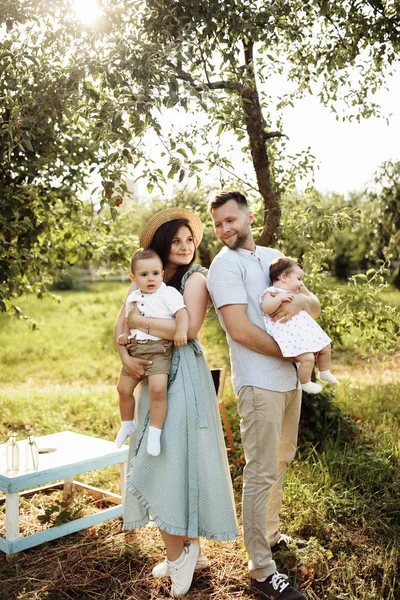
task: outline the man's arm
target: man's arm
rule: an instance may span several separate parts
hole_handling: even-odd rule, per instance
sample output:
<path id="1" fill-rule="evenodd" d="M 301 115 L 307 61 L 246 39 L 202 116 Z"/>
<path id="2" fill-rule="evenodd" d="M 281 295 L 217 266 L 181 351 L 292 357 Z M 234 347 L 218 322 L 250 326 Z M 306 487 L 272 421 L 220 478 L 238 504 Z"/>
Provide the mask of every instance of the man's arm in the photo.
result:
<path id="1" fill-rule="evenodd" d="M 247 304 L 232 304 L 223 306 L 219 309 L 221 313 L 225 326 L 230 336 L 234 341 L 243 345 L 256 352 L 261 354 L 283 358 L 279 347 L 272 337 L 268 335 L 265 331 L 255 325 L 248 319 L 247 312 Z"/>
<path id="2" fill-rule="evenodd" d="M 293 295 L 293 298 L 291 302 L 282 302 L 281 306 L 276 311 L 270 315 L 275 322 L 281 320 L 284 322 L 289 320 L 303 309 L 313 318 L 316 319 L 320 316 L 321 310 L 320 303 L 316 296 L 312 294 L 303 286 L 301 293 Z"/>

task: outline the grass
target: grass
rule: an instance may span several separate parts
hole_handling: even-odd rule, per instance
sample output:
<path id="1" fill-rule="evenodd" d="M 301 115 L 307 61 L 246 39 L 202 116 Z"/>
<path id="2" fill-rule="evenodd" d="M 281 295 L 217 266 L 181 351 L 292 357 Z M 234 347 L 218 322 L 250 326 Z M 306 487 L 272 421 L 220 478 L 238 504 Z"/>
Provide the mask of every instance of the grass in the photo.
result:
<path id="1" fill-rule="evenodd" d="M 345 444 L 336 431 L 327 431 L 324 440 L 318 444 L 302 442 L 295 460 L 287 474 L 282 513 L 283 530 L 287 533 L 309 539 L 308 548 L 300 554 L 290 551 L 277 556 L 278 567 L 312 600 L 397 600 L 400 596 L 399 572 L 400 558 L 400 385 L 399 356 L 385 362 L 375 357 L 368 364 L 352 352 L 335 352 L 334 371 L 343 381 L 336 393 L 335 404 L 353 425 L 354 435 Z M 27 298 L 20 304 L 24 311 L 43 324 L 39 330 L 30 331 L 26 322 L 0 317 L 0 360 L 3 367 L 0 374 L 0 441 L 5 442 L 9 432 L 16 431 L 20 440 L 30 433 L 41 435 L 67 429 L 113 440 L 118 429 L 119 419 L 115 386 L 119 369 L 119 361 L 112 342 L 113 325 L 126 290 L 126 283 L 97 283 L 78 291 L 60 293 L 63 302 Z M 123 532 L 121 521 L 117 519 L 21 553 L 9 560 L 0 554 L 1 600 L 141 600 L 169 598 L 168 581 L 151 578 L 151 567 L 162 558 L 163 546 L 158 531 L 148 527 L 132 532 Z M 218 600 L 257 598 L 248 587 L 247 556 L 239 536 L 235 541 L 226 543 L 202 542 L 212 565 L 196 575 L 187 600 L 210 598 Z M 227 347 L 212 310 L 202 333 L 202 339 L 211 367 L 229 364 Z M 237 448 L 230 461 L 239 519 L 243 461 L 234 395 L 229 385 L 225 395 Z M 32 502 L 22 501 L 22 524 L 26 531 L 39 526 L 36 519 L 55 499 L 39 496 Z M 110 468 L 80 477 L 86 483 L 118 491 L 118 468 Z M 70 511 L 79 511 L 88 501 L 76 493 Z M 0 530 L 4 531 L 4 508 L 0 508 Z"/>

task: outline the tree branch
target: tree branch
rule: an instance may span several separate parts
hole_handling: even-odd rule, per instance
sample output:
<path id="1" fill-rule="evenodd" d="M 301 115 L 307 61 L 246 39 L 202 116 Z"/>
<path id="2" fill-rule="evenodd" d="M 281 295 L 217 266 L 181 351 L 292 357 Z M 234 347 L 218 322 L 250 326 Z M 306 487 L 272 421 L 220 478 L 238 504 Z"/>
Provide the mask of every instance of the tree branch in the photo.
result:
<path id="1" fill-rule="evenodd" d="M 276 132 L 271 132 L 265 133 L 267 139 L 277 138 L 282 137 L 288 137 L 287 135 L 282 133 L 278 131 L 274 131 Z"/>
<path id="2" fill-rule="evenodd" d="M 395 21 L 390 17 L 386 15 L 385 8 L 382 2 L 375 0 L 367 0 L 367 2 L 375 12 L 379 14 L 384 18 L 386 22 L 388 22 L 396 33 L 399 34 L 400 32 Z"/>
<path id="3" fill-rule="evenodd" d="M 241 83 L 232 81 L 226 81 L 208 82 L 201 84 L 196 83 L 192 76 L 188 73 L 183 70 L 179 65 L 175 65 L 171 62 L 167 60 L 167 65 L 172 68 L 175 72 L 177 78 L 188 82 L 198 91 L 204 90 L 204 87 L 215 90 L 224 89 L 232 91 L 241 92 L 243 87 Z"/>

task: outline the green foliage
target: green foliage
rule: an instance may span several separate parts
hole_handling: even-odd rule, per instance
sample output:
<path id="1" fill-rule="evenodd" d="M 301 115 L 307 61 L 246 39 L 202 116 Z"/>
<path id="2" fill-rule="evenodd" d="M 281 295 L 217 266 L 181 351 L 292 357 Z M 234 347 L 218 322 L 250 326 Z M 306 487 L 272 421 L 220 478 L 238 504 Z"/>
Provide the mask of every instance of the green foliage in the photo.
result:
<path id="1" fill-rule="evenodd" d="M 302 397 L 302 407 L 299 434 L 299 443 L 324 444 L 327 439 L 336 438 L 341 443 L 349 441 L 354 438 L 357 431 L 357 427 L 338 407 L 335 403 L 335 397 L 333 392 L 325 389 L 319 395 L 314 395 L 303 392 Z"/>
<path id="2" fill-rule="evenodd" d="M 15 304 L 15 298 L 32 289 L 40 296 L 46 295 L 46 285 L 58 273 L 70 264 L 107 257 L 110 242 L 107 232 L 108 216 L 97 217 L 96 212 L 100 204 L 117 202 L 118 185 L 107 186 L 110 170 L 104 170 L 104 161 L 94 144 L 89 130 L 94 123 L 79 112 L 84 103 L 82 87 L 91 54 L 91 48 L 66 3 L 60 0 L 50 3 L 35 0 L 3 3 L 0 12 L 0 237 L 0 311 L 10 310 L 20 316 L 20 310 Z M 99 195 L 90 203 L 77 200 L 89 183 L 94 163 L 103 180 L 103 198 Z M 123 255 L 116 247 L 113 258 L 115 263 Z"/>
<path id="3" fill-rule="evenodd" d="M 321 415 L 323 427 L 315 420 L 310 423 L 311 431 L 302 429 L 302 442 L 297 457 L 286 473 L 281 517 L 284 532 L 311 540 L 305 551 L 277 556 L 278 566 L 311 597 L 357 600 L 396 600 L 399 594 L 399 544 L 400 536 L 399 493 L 399 383 L 383 384 L 378 378 L 386 370 L 378 364 L 370 385 L 352 369 L 352 379 L 324 397 L 326 415 L 317 407 L 310 406 L 311 419 Z M 113 440 L 119 428 L 118 402 L 115 387 L 120 365 L 112 343 L 112 327 L 129 284 L 113 282 L 89 284 L 86 291 L 60 291 L 61 304 L 46 298 L 40 301 L 32 294 L 21 299 L 21 304 L 43 327 L 31 333 L 22 323 L 0 315 L 0 363 L 6 367 L 0 371 L 0 439 L 5 442 L 9 430 L 16 431 L 20 440 L 28 432 L 39 436 L 66 429 Z M 149 576 L 152 564 L 157 562 L 162 551 L 160 537 L 148 528 L 138 531 L 133 544 L 115 519 L 99 527 L 51 542 L 52 553 L 46 545 L 21 553 L 14 562 L 1 557 L 2 594 L 10 598 L 28 594 L 33 597 L 74 595 L 80 598 L 104 597 L 104 580 L 108 581 L 107 598 L 127 600 L 132 597 L 132 576 L 126 567 L 126 556 L 136 566 L 132 573 L 145 572 L 140 584 L 143 597 L 160 595 L 159 583 Z M 235 542 L 223 544 L 203 541 L 207 554 L 223 570 L 229 565 L 229 578 L 223 577 L 223 589 L 217 576 L 196 578 L 191 594 L 202 599 L 213 587 L 216 598 L 231 599 L 233 586 L 238 598 L 248 598 L 245 550 L 240 537 Z M 239 516 L 243 462 L 237 405 L 227 387 L 226 397 L 237 451 L 230 459 Z M 222 343 L 223 335 L 211 311 L 202 339 L 210 365 L 219 366 L 228 360 L 227 346 Z M 119 467 L 112 467 L 78 476 L 86 483 L 118 493 Z M 70 577 L 59 592 L 61 577 L 38 577 L 61 568 L 72 576 L 80 565 L 86 566 L 71 583 Z M 64 509 L 73 510 L 51 500 L 50 518 L 55 519 Z M 344 423 L 349 425 L 350 441 L 344 441 L 335 428 Z M 97 564 L 100 583 L 95 588 L 92 576 Z M 399 292 L 391 292 L 392 304 L 398 303 Z M 99 557 L 99 551 L 105 547 L 107 551 Z"/>
<path id="4" fill-rule="evenodd" d="M 377 108 L 368 101 L 392 64 L 398 49 L 398 6 L 394 3 L 340 2 L 244 2 L 240 1 L 218 2 L 129 2 L 104 0 L 102 16 L 92 28 L 79 23 L 67 1 L 8 0 L 0 7 L 0 222 L 1 244 L 0 277 L 0 309 L 20 313 L 14 299 L 31 288 L 42 296 L 47 283 L 66 266 L 82 261 L 124 263 L 133 244 L 113 238 L 108 227 L 109 215 L 114 219 L 124 198 L 126 172 L 136 179 L 145 177 L 149 194 L 158 186 L 162 190 L 170 179 L 185 185 L 193 179 L 200 188 L 203 174 L 212 169 L 218 170 L 221 185 L 234 171 L 229 153 L 221 149 L 232 131 L 246 160 L 252 162 L 256 174 L 246 182 L 264 198 L 264 242 L 271 240 L 279 223 L 279 198 L 294 179 L 280 167 L 284 151 L 278 110 L 308 92 L 319 94 L 321 101 L 334 105 L 343 96 L 353 115 L 369 116 Z M 293 86 L 288 93 L 278 97 L 270 83 L 275 72 L 285 76 Z M 91 191 L 89 209 L 78 201 L 94 176 L 99 182 L 97 189 Z M 306 153 L 292 159 L 303 172 L 312 166 L 312 157 Z M 174 108 L 172 126 L 165 125 L 159 116 Z M 110 206 L 106 217 L 95 216 L 98 208 Z M 165 172 L 159 165 L 160 156 L 168 163 Z"/>
<path id="5" fill-rule="evenodd" d="M 378 352 L 394 352 L 398 347 L 398 335 L 400 328 L 400 317 L 396 308 L 385 304 L 382 298 L 382 292 L 388 285 L 389 271 L 386 264 L 380 264 L 376 259 L 375 267 L 350 277 L 345 285 L 332 286 L 329 282 L 328 266 L 333 264 L 335 247 L 332 242 L 332 235 L 354 226 L 360 218 L 358 207 L 340 206 L 336 203 L 330 206 L 314 190 L 309 190 L 304 197 L 288 198 L 283 208 L 282 223 L 278 247 L 286 255 L 301 257 L 305 273 L 305 286 L 321 300 L 322 312 L 319 321 L 323 328 L 333 340 L 334 348 L 338 344 L 343 345 L 345 336 L 351 334 L 353 342 L 366 356 Z"/>
<path id="6" fill-rule="evenodd" d="M 400 162 L 388 162 L 382 164 L 377 172 L 375 181 L 378 191 L 371 191 L 369 194 L 369 203 L 375 207 L 375 211 L 370 213 L 368 227 L 372 234 L 368 258 L 375 257 L 397 265 L 394 275 L 394 281 L 397 288 L 400 289 L 400 278 L 399 278 L 400 266 Z"/>

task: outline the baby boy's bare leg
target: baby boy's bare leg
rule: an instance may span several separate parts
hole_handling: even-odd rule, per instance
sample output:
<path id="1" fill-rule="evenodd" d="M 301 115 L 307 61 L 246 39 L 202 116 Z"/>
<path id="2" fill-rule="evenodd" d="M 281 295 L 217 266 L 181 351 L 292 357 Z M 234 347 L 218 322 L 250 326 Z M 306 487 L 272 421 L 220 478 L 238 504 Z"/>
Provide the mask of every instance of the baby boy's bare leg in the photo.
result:
<path id="1" fill-rule="evenodd" d="M 161 429 L 163 427 L 167 411 L 167 394 L 168 374 L 156 374 L 148 376 L 149 384 L 150 408 L 150 425 L 157 427 Z"/>
<path id="2" fill-rule="evenodd" d="M 163 426 L 165 421 L 167 410 L 167 392 L 168 374 L 156 374 L 149 376 L 150 415 L 150 423 L 148 436 L 147 451 L 150 454 L 156 456 L 160 453 L 160 439 Z"/>
<path id="3" fill-rule="evenodd" d="M 119 401 L 121 420 L 125 421 L 128 420 L 132 420 L 134 417 L 135 404 L 134 391 L 139 382 L 139 380 L 132 377 L 128 375 L 122 375 L 121 373 L 117 386 L 117 390 L 119 397 Z"/>
<path id="4" fill-rule="evenodd" d="M 134 390 L 138 384 L 139 380 L 127 375 L 121 375 L 117 387 L 119 397 L 119 401 L 121 418 L 121 426 L 116 438 L 115 442 L 118 448 L 120 448 L 127 438 L 131 436 L 136 429 L 134 418 L 135 405 Z"/>

